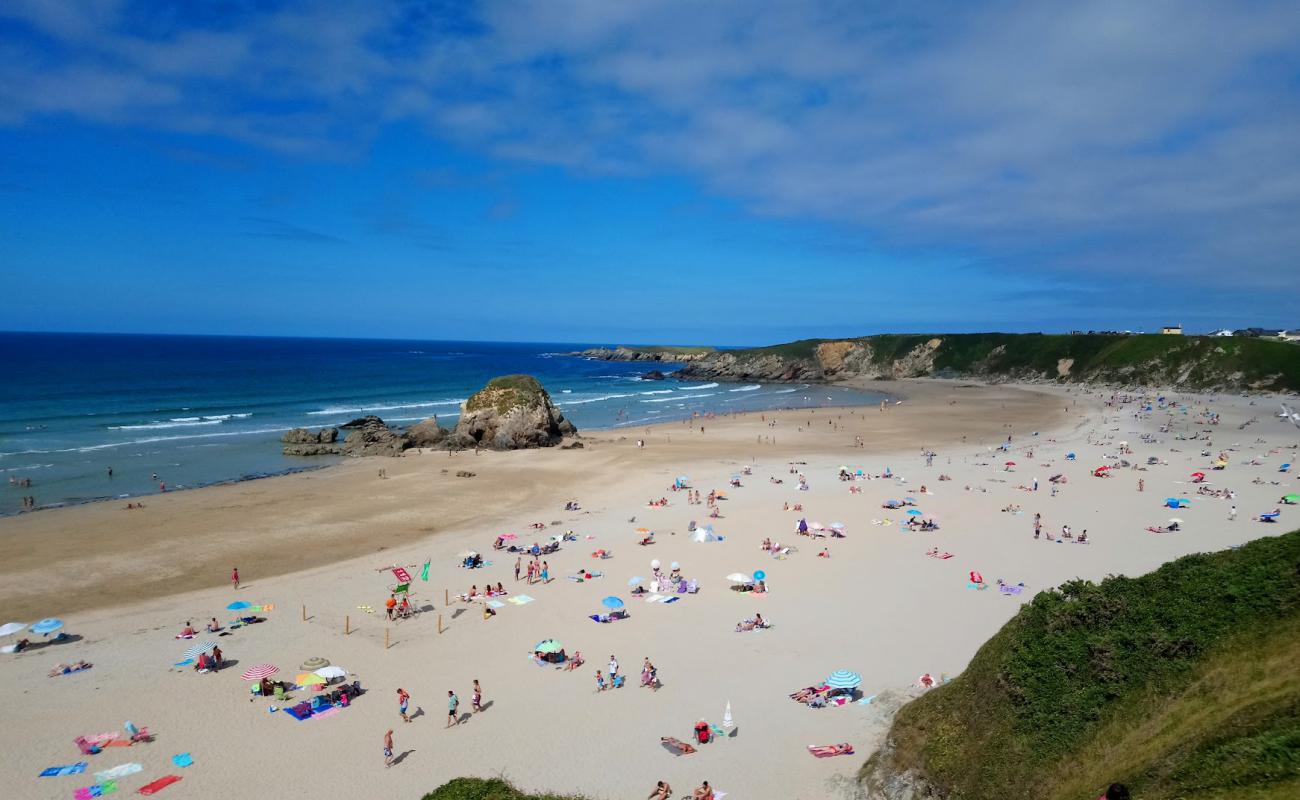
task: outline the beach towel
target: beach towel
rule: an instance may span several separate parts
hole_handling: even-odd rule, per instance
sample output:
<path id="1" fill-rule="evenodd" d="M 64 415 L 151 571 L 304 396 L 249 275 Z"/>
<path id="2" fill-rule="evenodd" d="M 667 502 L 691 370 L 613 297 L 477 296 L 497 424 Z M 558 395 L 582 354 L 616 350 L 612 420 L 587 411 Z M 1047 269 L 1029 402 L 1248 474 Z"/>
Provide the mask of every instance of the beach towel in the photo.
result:
<path id="1" fill-rule="evenodd" d="M 88 766 L 87 762 L 78 762 L 77 764 L 47 768 L 40 773 L 39 777 L 52 777 L 79 774 L 84 772 Z"/>
<path id="2" fill-rule="evenodd" d="M 508 601 L 520 605 L 525 605 L 534 601 L 535 599 L 527 595 L 519 595 L 519 596 L 512 598 Z"/>
<path id="3" fill-rule="evenodd" d="M 1017 586 L 1003 585 L 999 587 L 1001 593 L 1008 595 L 1020 595 L 1025 587 L 1021 586 Z"/>
<path id="4" fill-rule="evenodd" d="M 177 754 L 172 756 L 172 762 L 175 766 L 183 768 L 190 766 L 194 763 L 191 754 L 188 752 Z"/>
<path id="5" fill-rule="evenodd" d="M 323 718 L 333 716 L 339 714 L 342 710 L 337 706 L 330 706 L 319 711 L 313 714 L 313 718 Z"/>
<path id="6" fill-rule="evenodd" d="M 82 737 L 89 743 L 95 745 L 102 745 L 106 742 L 117 739 L 120 735 L 120 731 L 113 731 L 90 735 Z"/>
<path id="7" fill-rule="evenodd" d="M 660 602 L 664 599 L 664 595 L 653 594 L 644 599 L 646 603 L 655 603 Z"/>
<path id="8" fill-rule="evenodd" d="M 99 746 L 103 748 L 112 747 L 129 747 L 133 744 L 131 741 L 119 740 L 114 739 L 103 743 Z"/>
<path id="9" fill-rule="evenodd" d="M 490 600 L 486 602 L 488 606 L 495 609 L 503 608 L 506 603 L 496 600 Z"/>
<path id="10" fill-rule="evenodd" d="M 681 598 L 678 596 L 675 596 L 668 598 L 663 601 L 664 604 L 670 604 L 679 601 Z"/>
<path id="11" fill-rule="evenodd" d="M 137 790 L 139 794 L 148 795 L 152 795 L 166 787 L 183 779 L 179 776 L 173 775 L 167 775 L 141 787 Z"/>
<path id="12" fill-rule="evenodd" d="M 116 780 L 129 775 L 137 773 L 143 770 L 143 766 L 138 763 L 125 763 L 106 770 L 96 772 L 95 776 L 97 783 L 103 783 L 110 780 Z"/>
<path id="13" fill-rule="evenodd" d="M 85 800 L 114 793 L 118 790 L 117 782 L 112 780 L 92 785 L 88 787 L 84 787 L 77 789 L 74 793 L 74 800 Z"/>
<path id="14" fill-rule="evenodd" d="M 987 584 L 976 584 L 968 581 L 967 586 L 968 589 L 983 590 L 987 588 Z"/>

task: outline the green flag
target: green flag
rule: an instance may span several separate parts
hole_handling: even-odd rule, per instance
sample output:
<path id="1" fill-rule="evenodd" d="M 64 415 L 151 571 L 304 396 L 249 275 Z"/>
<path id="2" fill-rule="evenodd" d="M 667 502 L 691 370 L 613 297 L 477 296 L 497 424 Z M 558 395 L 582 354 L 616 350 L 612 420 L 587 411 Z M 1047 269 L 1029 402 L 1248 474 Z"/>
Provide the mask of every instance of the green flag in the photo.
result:
<path id="1" fill-rule="evenodd" d="M 428 559 L 423 565 L 421 576 L 421 580 L 427 582 L 428 580 L 431 559 Z"/>

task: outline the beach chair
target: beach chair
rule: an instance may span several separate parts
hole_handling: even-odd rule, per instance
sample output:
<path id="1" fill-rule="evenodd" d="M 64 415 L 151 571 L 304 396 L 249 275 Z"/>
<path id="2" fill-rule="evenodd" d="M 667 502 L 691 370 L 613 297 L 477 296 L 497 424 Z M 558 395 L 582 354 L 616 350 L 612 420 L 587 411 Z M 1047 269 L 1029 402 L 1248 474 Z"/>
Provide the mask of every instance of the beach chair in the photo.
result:
<path id="1" fill-rule="evenodd" d="M 138 728 L 132 721 L 127 721 L 123 727 L 130 737 L 132 743 L 139 742 L 147 742 L 152 740 L 152 736 L 147 728 Z"/>

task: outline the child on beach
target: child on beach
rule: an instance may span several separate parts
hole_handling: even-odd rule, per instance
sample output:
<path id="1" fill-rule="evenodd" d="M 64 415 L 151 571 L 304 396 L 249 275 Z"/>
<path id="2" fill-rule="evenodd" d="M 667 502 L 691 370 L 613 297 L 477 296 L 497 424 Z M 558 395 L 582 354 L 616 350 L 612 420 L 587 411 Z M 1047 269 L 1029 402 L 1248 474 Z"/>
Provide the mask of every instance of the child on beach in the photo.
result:
<path id="1" fill-rule="evenodd" d="M 399 687 L 397 693 L 399 704 L 399 713 L 403 721 L 408 723 L 411 721 L 407 713 L 410 696 L 404 689 Z"/>
<path id="2" fill-rule="evenodd" d="M 383 749 L 386 767 L 391 767 L 393 760 L 393 752 L 394 748 L 393 741 L 393 730 L 389 729 L 384 736 L 384 740 Z"/>
<path id="3" fill-rule="evenodd" d="M 598 669 L 595 674 L 598 693 L 606 690 L 606 682 L 601 670 Z"/>
<path id="4" fill-rule="evenodd" d="M 239 587 L 239 573 L 237 567 L 233 567 L 232 570 L 232 575 L 231 577 L 233 588 L 237 590 Z"/>
<path id="5" fill-rule="evenodd" d="M 458 718 L 457 713 L 459 702 L 458 698 L 453 690 L 448 690 L 448 720 L 446 728 L 454 725 L 458 725 Z"/>
<path id="6" fill-rule="evenodd" d="M 478 679 L 473 679 L 472 702 L 472 711 L 475 713 L 482 711 L 482 693 L 480 684 Z"/>

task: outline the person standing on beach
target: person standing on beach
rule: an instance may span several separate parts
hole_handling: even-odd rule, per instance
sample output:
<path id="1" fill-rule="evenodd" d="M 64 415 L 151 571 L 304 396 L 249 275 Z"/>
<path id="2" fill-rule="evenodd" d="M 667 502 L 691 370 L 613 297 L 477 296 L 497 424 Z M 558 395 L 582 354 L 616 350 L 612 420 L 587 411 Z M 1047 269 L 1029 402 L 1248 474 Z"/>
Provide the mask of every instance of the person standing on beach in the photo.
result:
<path id="1" fill-rule="evenodd" d="M 1237 508 L 1234 504 L 1230 509 L 1228 517 L 1229 521 L 1235 521 L 1237 513 Z"/>
<path id="2" fill-rule="evenodd" d="M 597 669 L 595 675 L 598 693 L 606 690 L 606 683 L 601 671 Z"/>
<path id="3" fill-rule="evenodd" d="M 411 722 L 407 712 L 410 696 L 404 689 L 399 687 L 397 693 L 399 704 L 399 713 L 404 722 Z"/>
<path id="4" fill-rule="evenodd" d="M 393 730 L 389 729 L 384 736 L 384 744 L 383 748 L 385 760 L 385 766 L 390 768 L 393 763 L 393 752 L 394 748 L 393 741 Z"/>
<path id="5" fill-rule="evenodd" d="M 479 680 L 474 678 L 473 682 L 472 697 L 472 712 L 477 713 L 482 711 L 482 692 Z"/>
<path id="6" fill-rule="evenodd" d="M 454 725 L 458 725 L 458 718 L 457 714 L 459 702 L 458 698 L 453 690 L 448 690 L 448 719 L 446 728 Z"/>
<path id="7" fill-rule="evenodd" d="M 612 684 L 616 680 L 619 669 L 619 664 L 613 654 L 611 654 L 609 664 L 608 663 L 609 678 Z"/>
<path id="8" fill-rule="evenodd" d="M 233 588 L 237 590 L 239 589 L 239 572 L 237 567 L 233 567 L 231 577 Z"/>
<path id="9" fill-rule="evenodd" d="M 549 569 L 548 562 L 544 561 L 542 563 L 540 574 L 541 581 L 544 585 L 549 582 Z"/>
<path id="10" fill-rule="evenodd" d="M 514 567 L 514 571 L 515 581 L 518 582 L 520 578 L 522 562 L 522 557 L 517 557 L 516 563 Z"/>
<path id="11" fill-rule="evenodd" d="M 1144 490 L 1144 479 L 1139 477 L 1138 486 L 1138 490 L 1141 494 Z"/>
<path id="12" fill-rule="evenodd" d="M 107 468 L 107 475 L 109 479 L 113 479 L 113 469 L 111 466 Z"/>

